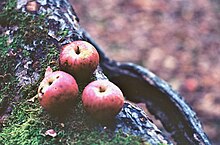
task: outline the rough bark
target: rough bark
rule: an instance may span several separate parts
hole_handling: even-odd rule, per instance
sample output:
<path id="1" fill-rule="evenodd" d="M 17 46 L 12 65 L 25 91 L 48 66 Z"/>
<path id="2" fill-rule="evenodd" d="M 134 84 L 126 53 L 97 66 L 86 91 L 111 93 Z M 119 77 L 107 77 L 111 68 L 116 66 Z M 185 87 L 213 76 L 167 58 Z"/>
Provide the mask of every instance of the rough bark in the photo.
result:
<path id="1" fill-rule="evenodd" d="M 92 39 L 79 25 L 79 20 L 71 6 L 67 0 L 62 0 L 58 1 L 54 0 L 37 0 L 38 10 L 32 14 L 35 15 L 46 14 L 45 22 L 48 23 L 49 29 L 47 34 L 53 43 L 57 45 L 57 48 L 72 41 L 79 40 L 84 40 L 89 42 L 95 46 L 101 56 L 100 66 L 96 71 L 95 76 L 100 79 L 106 76 L 110 80 L 119 86 L 122 90 L 127 100 L 137 103 L 145 103 L 148 110 L 160 120 L 167 131 L 172 134 L 174 141 L 179 144 L 210 144 L 210 142 L 203 130 L 202 126 L 195 113 L 179 94 L 172 89 L 167 83 L 145 68 L 131 63 L 122 63 L 109 59 L 102 50 Z M 165 143 L 171 144 L 165 137 L 141 109 L 127 102 L 126 102 L 122 110 L 117 117 L 114 126 L 116 130 L 121 129 L 125 132 L 138 135 L 152 144 Z M 21 87 L 38 80 L 40 78 L 37 70 L 32 68 L 31 64 L 33 64 L 39 56 L 37 53 L 36 56 L 24 58 L 22 56 L 17 59 L 17 65 L 15 74 L 19 81 L 19 86 Z M 17 9 L 25 13 L 27 12 L 26 6 L 28 1 L 18 0 Z M 62 37 L 59 32 L 64 30 L 68 30 L 68 34 Z M 37 45 L 33 44 L 35 50 L 39 46 Z M 30 74 L 30 67 L 33 71 Z M 25 47 L 30 49 L 30 46 Z M 41 57 L 46 57 L 42 55 Z"/>

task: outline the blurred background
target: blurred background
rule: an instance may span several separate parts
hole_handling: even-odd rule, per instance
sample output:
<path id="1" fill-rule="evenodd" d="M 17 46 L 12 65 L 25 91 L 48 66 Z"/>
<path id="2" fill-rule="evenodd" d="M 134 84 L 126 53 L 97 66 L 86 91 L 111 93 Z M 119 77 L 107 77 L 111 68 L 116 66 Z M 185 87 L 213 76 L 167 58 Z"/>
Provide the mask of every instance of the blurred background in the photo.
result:
<path id="1" fill-rule="evenodd" d="M 220 56 L 220 2 L 216 0 L 128 0 L 70 0 L 74 8 L 80 19 L 81 26 L 87 30 L 95 40 L 104 50 L 107 56 L 117 61 L 130 62 L 134 62 L 147 68 L 166 81 L 183 96 L 196 112 L 203 124 L 205 131 L 214 144 L 220 144 Z"/>

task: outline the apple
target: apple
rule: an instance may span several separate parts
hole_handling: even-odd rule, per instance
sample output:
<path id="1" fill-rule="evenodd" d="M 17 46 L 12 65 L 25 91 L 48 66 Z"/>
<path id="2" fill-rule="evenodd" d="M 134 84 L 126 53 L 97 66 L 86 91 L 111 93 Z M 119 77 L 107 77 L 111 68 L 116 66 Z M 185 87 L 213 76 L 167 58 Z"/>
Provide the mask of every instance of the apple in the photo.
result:
<path id="1" fill-rule="evenodd" d="M 84 89 L 82 95 L 82 99 L 83 105 L 86 111 L 93 117 L 98 120 L 102 121 L 111 120 L 119 113 L 123 106 L 124 102 L 124 97 L 121 91 L 116 85 L 111 82 L 107 80 L 97 80 L 88 84 Z"/>
<path id="2" fill-rule="evenodd" d="M 42 107 L 48 111 L 55 114 L 61 113 L 67 110 L 74 103 L 77 98 L 78 94 L 78 86 L 75 80 L 71 75 L 67 73 L 62 71 L 58 71 L 52 72 L 52 68 L 48 67 L 45 73 L 45 77 L 40 84 L 39 88 L 38 89 L 38 99 Z"/>
<path id="3" fill-rule="evenodd" d="M 91 77 L 93 73 L 97 67 L 99 63 L 99 55 L 97 51 L 94 46 L 89 43 L 85 41 L 74 41 L 64 46 L 61 51 L 59 59 L 60 69 L 68 73 L 69 73 L 75 77 L 77 81 L 81 81 L 82 82 L 90 80 Z"/>

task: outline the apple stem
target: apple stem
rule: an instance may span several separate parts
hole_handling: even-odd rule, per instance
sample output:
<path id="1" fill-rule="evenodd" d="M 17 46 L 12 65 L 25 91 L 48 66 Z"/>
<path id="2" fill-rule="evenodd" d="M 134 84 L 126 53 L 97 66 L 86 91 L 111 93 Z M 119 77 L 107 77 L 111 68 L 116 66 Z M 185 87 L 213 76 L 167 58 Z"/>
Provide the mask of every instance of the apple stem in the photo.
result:
<path id="1" fill-rule="evenodd" d="M 80 54 L 80 50 L 78 45 L 77 47 L 76 52 L 76 54 Z"/>
<path id="2" fill-rule="evenodd" d="M 106 88 L 102 86 L 99 87 L 99 92 L 105 92 L 106 90 Z"/>

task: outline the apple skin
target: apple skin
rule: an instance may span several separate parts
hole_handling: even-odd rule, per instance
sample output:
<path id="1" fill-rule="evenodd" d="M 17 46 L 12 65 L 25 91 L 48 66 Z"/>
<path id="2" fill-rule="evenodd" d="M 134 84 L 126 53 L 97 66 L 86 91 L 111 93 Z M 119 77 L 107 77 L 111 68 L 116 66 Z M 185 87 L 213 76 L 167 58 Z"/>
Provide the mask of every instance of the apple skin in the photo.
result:
<path id="1" fill-rule="evenodd" d="M 97 67 L 99 63 L 99 55 L 97 51 L 94 46 L 89 43 L 85 41 L 74 41 L 69 44 L 65 45 L 62 49 L 60 54 L 59 61 L 60 69 L 72 75 L 76 78 L 77 81 L 86 82 L 88 82 L 90 79 L 93 73 Z"/>
<path id="2" fill-rule="evenodd" d="M 105 121 L 114 119 L 115 116 L 119 113 L 123 106 L 124 102 L 124 97 L 121 91 L 116 85 L 111 82 L 107 80 L 97 80 L 88 84 L 83 91 L 82 96 L 82 100 L 85 110 L 94 118 L 100 121 Z"/>
<path id="3" fill-rule="evenodd" d="M 62 71 L 58 71 L 52 72 L 53 71 L 49 68 L 48 67 L 45 73 L 45 77 L 40 84 L 39 88 L 38 89 L 38 99 L 42 107 L 48 111 L 54 114 L 57 114 L 62 113 L 68 110 L 73 103 L 74 103 L 77 98 L 78 94 L 78 86 L 75 80 L 71 75 L 67 73 Z"/>

